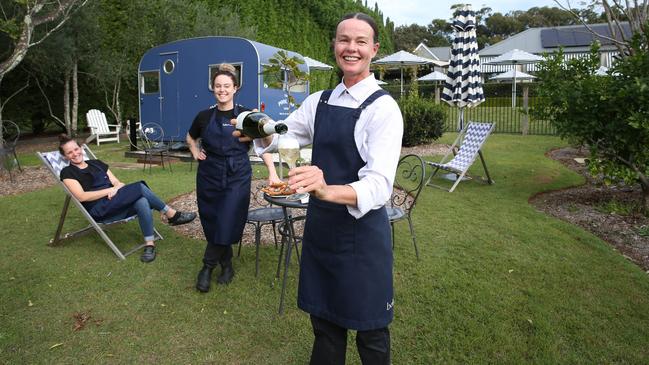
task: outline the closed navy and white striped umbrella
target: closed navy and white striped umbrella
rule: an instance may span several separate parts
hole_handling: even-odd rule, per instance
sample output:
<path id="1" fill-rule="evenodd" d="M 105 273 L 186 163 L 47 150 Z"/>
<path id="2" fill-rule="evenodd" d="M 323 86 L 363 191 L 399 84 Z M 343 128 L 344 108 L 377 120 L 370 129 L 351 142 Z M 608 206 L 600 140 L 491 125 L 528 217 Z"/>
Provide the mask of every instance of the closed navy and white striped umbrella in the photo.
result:
<path id="1" fill-rule="evenodd" d="M 452 105 L 460 108 L 459 119 L 459 129 L 463 129 L 464 121 L 463 115 L 465 107 L 471 107 L 476 106 L 485 100 L 482 85 L 482 78 L 480 70 L 480 63 L 476 38 L 476 20 L 474 12 L 468 4 L 460 9 L 453 21 L 452 27 L 455 29 L 455 36 L 452 46 L 450 63 L 444 88 L 441 99 Z"/>

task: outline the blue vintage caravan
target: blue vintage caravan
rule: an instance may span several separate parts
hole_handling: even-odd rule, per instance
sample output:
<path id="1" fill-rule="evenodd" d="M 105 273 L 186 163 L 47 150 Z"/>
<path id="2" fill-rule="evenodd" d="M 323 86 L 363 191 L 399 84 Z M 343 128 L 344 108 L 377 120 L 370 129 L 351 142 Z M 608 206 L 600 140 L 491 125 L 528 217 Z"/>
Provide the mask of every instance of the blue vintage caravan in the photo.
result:
<path id="1" fill-rule="evenodd" d="M 188 39 L 171 42 L 152 48 L 143 55 L 139 67 L 139 101 L 140 121 L 144 124 L 151 122 L 159 123 L 164 130 L 164 136 L 166 141 L 184 141 L 187 132 L 195 116 L 198 112 L 215 104 L 215 100 L 210 82 L 211 76 L 221 63 L 229 63 L 235 66 L 239 74 L 241 86 L 234 101 L 249 108 L 258 108 L 277 120 L 283 119 L 288 115 L 289 107 L 285 90 L 269 87 L 270 80 L 264 80 L 265 76 L 260 74 L 269 59 L 281 49 L 241 38 L 214 36 Z M 301 103 L 309 93 L 308 83 L 291 88 L 291 93 L 295 98 L 297 103 Z M 282 75 L 274 75 L 275 80 L 280 77 L 287 81 L 292 75 L 286 72 Z M 304 64 L 300 66 L 308 73 L 308 65 Z M 303 56 L 289 51 L 290 56 Z"/>

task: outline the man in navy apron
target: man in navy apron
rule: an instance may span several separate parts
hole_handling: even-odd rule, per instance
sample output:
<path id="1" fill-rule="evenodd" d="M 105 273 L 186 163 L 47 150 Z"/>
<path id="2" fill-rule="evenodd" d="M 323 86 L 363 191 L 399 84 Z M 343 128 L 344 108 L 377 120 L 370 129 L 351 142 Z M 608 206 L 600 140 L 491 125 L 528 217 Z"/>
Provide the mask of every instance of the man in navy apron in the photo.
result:
<path id="1" fill-rule="evenodd" d="M 299 192 L 311 192 L 304 234 L 298 293 L 298 306 L 310 314 L 315 337 L 310 364 L 344 364 L 348 329 L 357 330 L 356 344 L 363 364 L 390 364 L 390 337 L 388 327 L 393 318 L 392 257 L 389 222 L 384 205 L 390 197 L 401 146 L 403 122 L 397 103 L 379 87 L 368 68 L 379 47 L 377 28 L 373 18 L 361 13 L 347 14 L 337 26 L 334 48 L 337 63 L 343 72 L 343 81 L 335 89 L 311 94 L 299 108 L 285 120 L 291 134 L 303 145 L 313 144 L 312 165 L 299 167 L 289 172 L 289 184 Z M 275 148 L 277 138 L 255 140 L 256 152 L 261 153 Z"/>

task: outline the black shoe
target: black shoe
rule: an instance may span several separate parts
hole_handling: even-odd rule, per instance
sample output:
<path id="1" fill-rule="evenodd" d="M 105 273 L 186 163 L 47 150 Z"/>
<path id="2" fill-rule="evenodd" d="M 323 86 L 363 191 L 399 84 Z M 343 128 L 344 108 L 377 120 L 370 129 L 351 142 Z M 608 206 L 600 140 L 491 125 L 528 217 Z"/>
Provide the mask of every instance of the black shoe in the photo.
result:
<path id="1" fill-rule="evenodd" d="M 185 224 L 193 221 L 196 217 L 196 213 L 192 212 L 183 212 L 177 211 L 174 216 L 168 219 L 168 223 L 173 226 Z"/>
<path id="2" fill-rule="evenodd" d="M 230 264 L 226 266 L 222 265 L 222 269 L 220 274 L 217 279 L 217 283 L 220 284 L 229 284 L 233 279 L 235 273 L 231 264 L 230 262 Z"/>
<path id="3" fill-rule="evenodd" d="M 147 263 L 154 261 L 156 257 L 155 246 L 148 245 L 144 247 L 144 250 L 140 258 L 141 261 Z"/>
<path id="4" fill-rule="evenodd" d="M 202 269 L 200 271 L 198 275 L 196 287 L 200 292 L 208 292 L 210 288 L 210 285 L 212 273 L 213 268 L 204 265 Z"/>

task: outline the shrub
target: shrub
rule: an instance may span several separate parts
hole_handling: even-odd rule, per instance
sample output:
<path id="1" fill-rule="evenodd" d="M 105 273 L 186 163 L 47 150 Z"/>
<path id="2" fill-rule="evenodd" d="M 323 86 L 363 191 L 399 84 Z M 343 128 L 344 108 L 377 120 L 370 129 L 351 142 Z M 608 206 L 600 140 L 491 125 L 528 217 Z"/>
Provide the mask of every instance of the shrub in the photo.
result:
<path id="1" fill-rule="evenodd" d="M 404 119 L 404 131 L 402 145 L 407 147 L 431 142 L 442 136 L 443 132 L 445 113 L 443 108 L 432 101 L 414 96 L 402 97 L 398 102 Z"/>
<path id="2" fill-rule="evenodd" d="M 576 144 L 589 146 L 590 151 L 589 168 L 592 174 L 603 174 L 607 183 L 623 180 L 627 184 L 638 182 L 642 189 L 643 209 L 649 212 L 649 138 L 649 56 L 649 34 L 635 34 L 632 44 L 633 52 L 617 60 L 608 76 L 598 76 L 594 74 L 599 62 L 599 45 L 593 45 L 589 58 L 573 59 L 564 64 L 562 51 L 550 56 L 540 64 L 538 75 L 541 82 L 538 91 L 540 97 L 538 107 L 532 110 L 533 116 L 551 119 L 561 137 L 565 138 Z"/>

